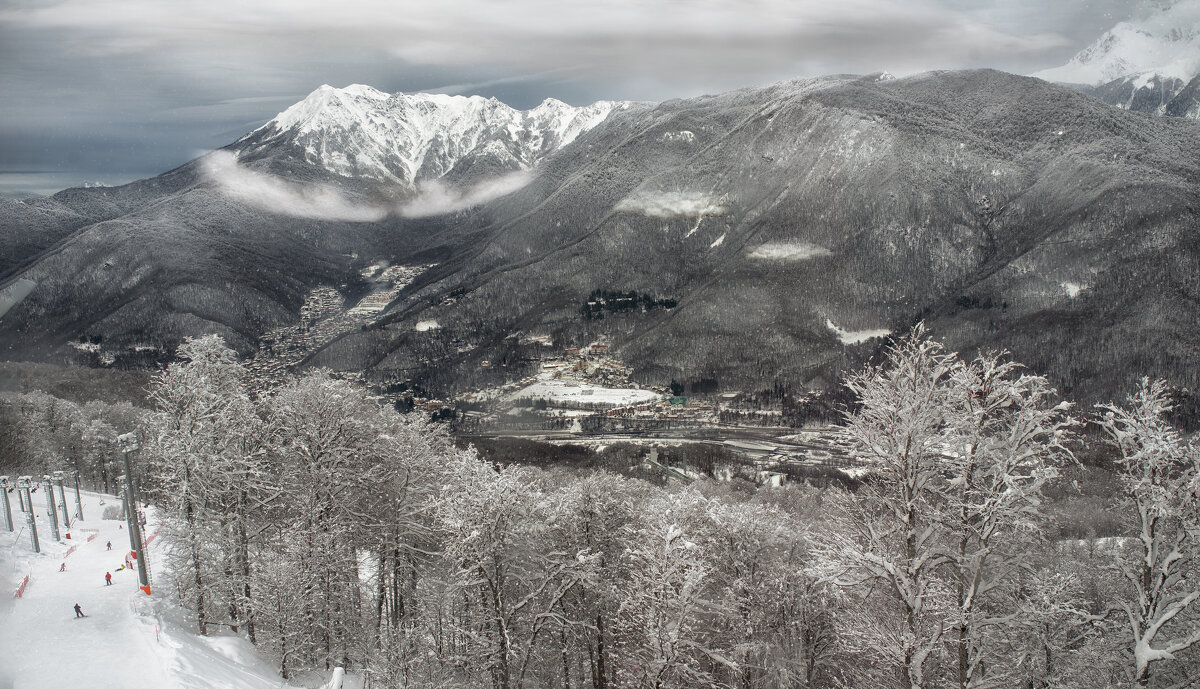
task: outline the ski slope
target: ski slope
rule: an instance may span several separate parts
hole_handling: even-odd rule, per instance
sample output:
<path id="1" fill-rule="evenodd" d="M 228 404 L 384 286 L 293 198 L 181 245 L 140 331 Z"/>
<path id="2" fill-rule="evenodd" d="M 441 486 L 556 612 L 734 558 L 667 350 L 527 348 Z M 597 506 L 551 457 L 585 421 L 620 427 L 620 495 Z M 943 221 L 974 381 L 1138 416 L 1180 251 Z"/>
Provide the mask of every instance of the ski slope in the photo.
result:
<path id="1" fill-rule="evenodd" d="M 0 520 L 0 576 L 8 591 L 0 595 L 0 689 L 35 689 L 58 687 L 89 689 L 280 689 L 285 686 L 271 665 L 264 661 L 245 640 L 234 636 L 201 637 L 189 629 L 185 617 L 155 578 L 162 578 L 162 544 L 153 539 L 147 551 L 153 596 L 139 591 L 136 569 L 120 569 L 131 546 L 123 520 L 101 520 L 104 505 L 120 505 L 119 499 L 94 493 L 83 493 L 84 520 L 73 521 L 69 540 L 53 541 L 42 488 L 33 494 L 42 554 L 33 554 L 25 515 L 19 511 L 15 492 L 11 494 L 15 533 L 8 532 Z M 157 519 L 150 508 L 145 538 L 156 533 Z M 14 597 L 14 592 L 26 574 L 30 578 L 21 598 Z M 78 602 L 86 616 L 77 620 L 72 607 Z M 75 513 L 74 492 L 67 490 L 69 510 Z M 112 586 L 105 586 L 105 572 L 113 573 Z"/>

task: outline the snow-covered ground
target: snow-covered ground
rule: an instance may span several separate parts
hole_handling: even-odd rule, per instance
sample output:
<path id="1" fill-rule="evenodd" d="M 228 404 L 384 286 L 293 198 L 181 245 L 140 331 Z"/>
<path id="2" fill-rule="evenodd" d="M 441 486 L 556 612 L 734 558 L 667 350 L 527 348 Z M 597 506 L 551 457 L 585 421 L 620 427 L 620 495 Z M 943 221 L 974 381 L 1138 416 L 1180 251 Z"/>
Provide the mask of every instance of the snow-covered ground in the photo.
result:
<path id="1" fill-rule="evenodd" d="M 151 597 L 137 589 L 137 569 L 121 569 L 130 544 L 123 520 L 101 520 L 104 505 L 120 505 L 118 498 L 92 493 L 83 493 L 84 520 L 72 521 L 70 540 L 54 541 L 46 512 L 44 489 L 33 494 L 42 554 L 33 554 L 24 514 L 19 511 L 15 492 L 11 494 L 16 533 L 7 532 L 0 521 L 0 577 L 9 590 L 0 596 L 0 687 L 15 689 L 69 688 L 74 689 L 280 689 L 286 686 L 270 664 L 261 658 L 246 640 L 232 636 L 201 637 L 186 626 L 185 617 L 158 582 L 162 575 L 162 542 L 151 541 L 146 558 L 151 568 Z M 146 536 L 154 535 L 158 524 L 153 511 L 149 509 Z M 30 579 L 20 599 L 12 594 L 27 573 Z M 68 507 L 75 513 L 74 492 L 68 489 Z M 86 617 L 77 619 L 72 606 L 78 603 Z M 105 585 L 105 572 L 113 573 L 112 586 Z"/>
<path id="2" fill-rule="evenodd" d="M 750 259 L 765 260 L 792 261 L 799 261 L 831 255 L 829 249 L 805 242 L 769 242 L 753 248 L 747 255 Z"/>
<path id="3" fill-rule="evenodd" d="M 609 388 L 580 382 L 553 380 L 541 380 L 512 394 L 509 399 L 547 399 L 551 405 L 567 404 L 597 404 L 611 406 L 623 406 L 654 401 L 659 399 L 660 395 L 654 391 L 630 388 Z"/>
<path id="4" fill-rule="evenodd" d="M 709 193 L 696 191 L 670 191 L 640 190 L 624 198 L 613 209 L 617 211 L 640 213 L 653 218 L 703 217 L 723 214 L 726 210 L 721 199 Z"/>
<path id="5" fill-rule="evenodd" d="M 838 338 L 844 345 L 852 345 L 861 343 L 873 338 L 881 338 L 890 335 L 890 330 L 885 328 L 875 329 L 867 329 L 856 331 L 848 331 L 843 329 L 838 326 L 830 319 L 826 319 L 826 325 Z"/>

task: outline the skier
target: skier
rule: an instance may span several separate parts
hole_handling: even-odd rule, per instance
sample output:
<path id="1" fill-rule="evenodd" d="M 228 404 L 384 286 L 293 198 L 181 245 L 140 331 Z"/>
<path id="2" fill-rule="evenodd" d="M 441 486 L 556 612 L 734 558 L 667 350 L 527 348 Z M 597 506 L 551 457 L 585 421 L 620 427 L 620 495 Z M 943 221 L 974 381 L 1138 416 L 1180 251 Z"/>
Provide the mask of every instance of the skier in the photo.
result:
<path id="1" fill-rule="evenodd" d="M 73 606 L 76 614 L 76 618 L 87 617 L 82 613 L 81 606 L 77 603 Z"/>
<path id="2" fill-rule="evenodd" d="M 65 572 L 65 561 L 61 564 L 59 572 Z"/>
<path id="3" fill-rule="evenodd" d="M 112 545 L 111 541 L 107 541 L 106 546 L 106 550 L 111 551 L 112 549 Z"/>
<path id="4" fill-rule="evenodd" d="M 105 578 L 106 582 L 106 586 L 107 585 L 111 586 L 112 582 L 112 576 L 111 572 L 106 572 Z"/>

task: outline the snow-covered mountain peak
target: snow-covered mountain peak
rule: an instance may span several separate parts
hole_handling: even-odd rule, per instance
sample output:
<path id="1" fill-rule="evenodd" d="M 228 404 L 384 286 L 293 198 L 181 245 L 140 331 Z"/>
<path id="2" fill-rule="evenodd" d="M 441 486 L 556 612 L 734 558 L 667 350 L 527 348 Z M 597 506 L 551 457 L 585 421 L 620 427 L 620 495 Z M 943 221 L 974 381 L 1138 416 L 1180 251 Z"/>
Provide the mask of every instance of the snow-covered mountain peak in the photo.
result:
<path id="1" fill-rule="evenodd" d="M 356 101 L 375 101 L 386 100 L 388 95 L 369 86 L 356 84 L 342 89 L 335 88 L 326 84 L 321 86 L 309 94 L 306 98 L 283 111 L 263 127 L 273 127 L 282 130 L 319 126 L 321 118 L 334 109 L 354 110 Z"/>
<path id="2" fill-rule="evenodd" d="M 549 97 L 531 110 L 516 110 L 494 98 L 426 93 L 386 93 L 365 85 L 353 85 L 339 89 L 325 84 L 235 144 L 240 153 L 266 157 L 281 153 L 346 177 L 364 178 L 411 189 L 419 182 L 447 177 L 463 178 L 528 169 L 604 120 L 613 110 L 628 107 L 629 103 L 604 101 L 578 108 Z"/>
<path id="3" fill-rule="evenodd" d="M 1147 81 L 1155 77 L 1188 81 L 1200 73 L 1200 0 L 1161 0 L 1145 4 L 1138 17 L 1118 24 L 1076 55 L 1066 65 L 1038 72 L 1034 76 L 1050 81 L 1098 86 L 1123 78 L 1133 78 Z"/>
<path id="4" fill-rule="evenodd" d="M 368 85 L 360 84 L 352 84 L 342 89 L 336 89 L 328 85 L 322 85 L 319 90 L 335 91 L 339 91 L 344 94 L 357 97 L 371 98 L 377 100 L 386 100 L 390 95 Z"/>

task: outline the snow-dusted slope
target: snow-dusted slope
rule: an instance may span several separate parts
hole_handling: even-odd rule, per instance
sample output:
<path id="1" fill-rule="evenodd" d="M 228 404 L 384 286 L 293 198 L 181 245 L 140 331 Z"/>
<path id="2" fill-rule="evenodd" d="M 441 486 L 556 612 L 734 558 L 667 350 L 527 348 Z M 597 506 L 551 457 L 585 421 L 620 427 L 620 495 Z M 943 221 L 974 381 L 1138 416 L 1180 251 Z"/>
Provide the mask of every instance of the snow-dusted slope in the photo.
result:
<path id="1" fill-rule="evenodd" d="M 283 154 L 345 177 L 364 179 L 411 188 L 418 182 L 443 178 L 462 179 L 527 169 L 604 120 L 615 109 L 627 108 L 629 103 L 604 101 L 576 108 L 551 98 L 527 111 L 516 110 L 493 98 L 454 96 L 438 94 L 387 94 L 365 85 L 353 85 L 340 89 L 324 85 L 232 146 L 241 156 L 272 157 Z"/>
<path id="2" fill-rule="evenodd" d="M 1140 17 L 1118 24 L 1062 66 L 1038 72 L 1034 76 L 1050 81 L 1098 86 L 1120 79 L 1135 78 L 1148 83 L 1156 76 L 1162 79 L 1176 79 L 1187 83 L 1200 72 L 1200 0 L 1176 0 L 1150 3 Z"/>

